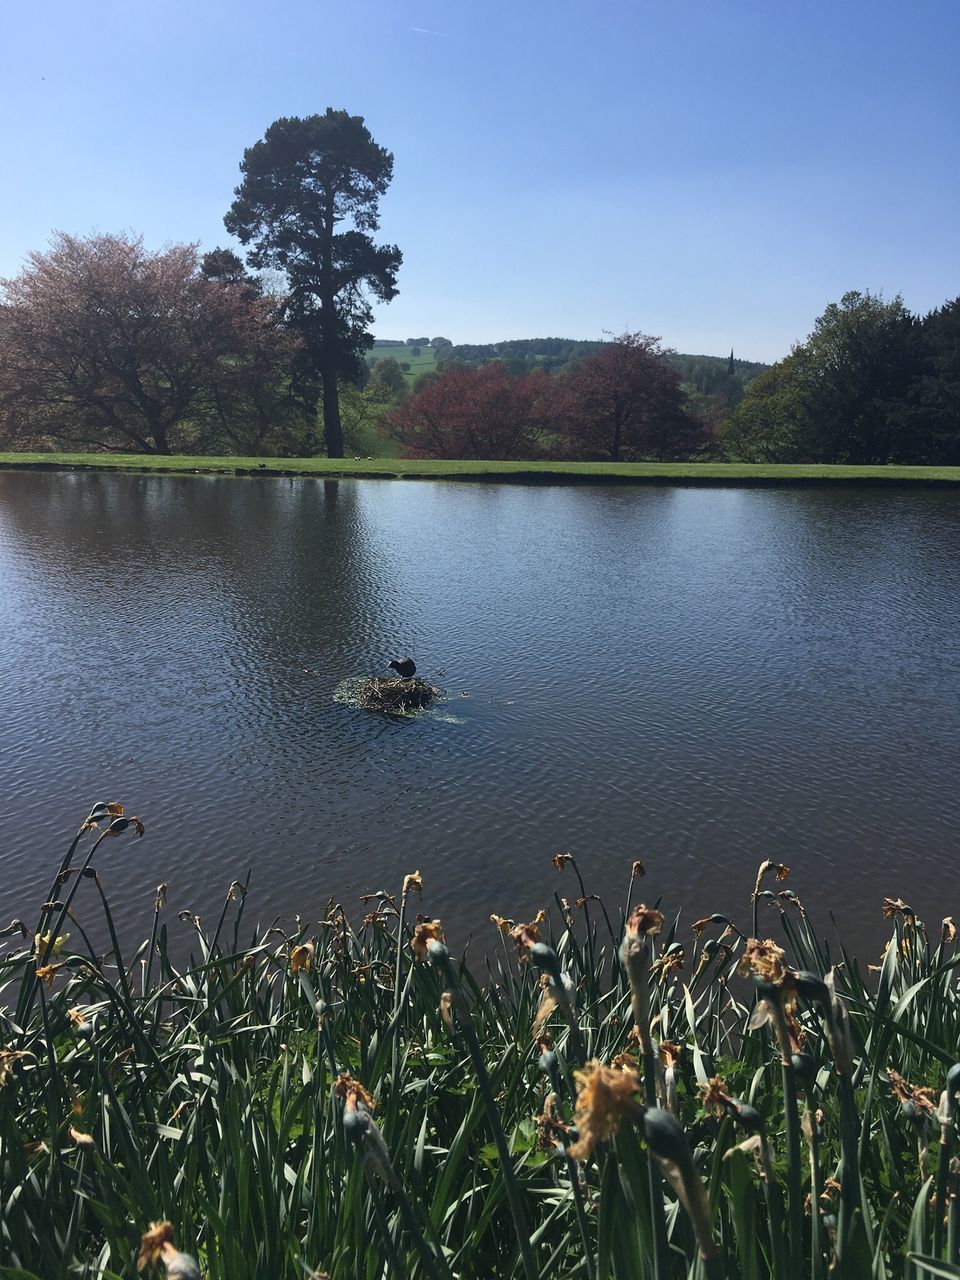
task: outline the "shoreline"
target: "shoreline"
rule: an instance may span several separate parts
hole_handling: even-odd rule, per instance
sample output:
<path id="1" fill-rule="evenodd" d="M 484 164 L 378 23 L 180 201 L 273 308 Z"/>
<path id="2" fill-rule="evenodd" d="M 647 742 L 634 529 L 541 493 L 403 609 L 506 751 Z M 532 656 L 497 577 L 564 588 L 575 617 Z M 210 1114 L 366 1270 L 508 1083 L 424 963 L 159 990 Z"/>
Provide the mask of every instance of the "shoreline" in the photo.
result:
<path id="1" fill-rule="evenodd" d="M 375 458 L 359 459 L 222 457 L 188 456 L 0 453 L 0 470 L 59 471 L 115 471 L 146 474 L 198 474 L 236 476 L 306 477 L 392 480 L 421 479 L 530 484 L 624 484 L 759 487 L 843 485 L 870 487 L 951 487 L 960 483 L 960 467 L 900 466 L 859 466 L 812 464 L 534 462 Z"/>

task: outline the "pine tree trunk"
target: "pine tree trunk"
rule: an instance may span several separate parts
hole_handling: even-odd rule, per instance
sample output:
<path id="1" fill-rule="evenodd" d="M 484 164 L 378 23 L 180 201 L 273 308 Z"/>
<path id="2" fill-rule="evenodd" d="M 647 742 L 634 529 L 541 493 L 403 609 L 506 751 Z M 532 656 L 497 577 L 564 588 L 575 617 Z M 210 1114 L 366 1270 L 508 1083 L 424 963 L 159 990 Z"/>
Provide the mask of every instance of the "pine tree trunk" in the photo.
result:
<path id="1" fill-rule="evenodd" d="M 332 363 L 325 360 L 322 372 L 324 433 L 327 457 L 340 458 L 344 457 L 343 433 L 341 421 L 336 370 L 332 367 Z"/>

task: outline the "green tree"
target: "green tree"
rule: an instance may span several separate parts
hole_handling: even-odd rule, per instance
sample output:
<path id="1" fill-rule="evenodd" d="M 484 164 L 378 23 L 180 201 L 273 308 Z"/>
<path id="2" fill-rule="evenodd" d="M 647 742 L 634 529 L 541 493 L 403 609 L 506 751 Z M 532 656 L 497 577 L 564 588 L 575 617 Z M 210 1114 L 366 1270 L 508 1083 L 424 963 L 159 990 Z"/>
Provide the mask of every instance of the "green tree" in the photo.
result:
<path id="1" fill-rule="evenodd" d="M 917 375 L 908 392 L 901 414 L 905 449 L 912 446 L 913 454 L 903 460 L 950 465 L 960 465 L 960 297 L 929 313 L 920 323 L 918 339 L 919 355 Z"/>
<path id="2" fill-rule="evenodd" d="M 406 391 L 406 381 L 400 365 L 393 357 L 384 357 L 376 360 L 370 371 L 368 386 L 376 388 L 381 399 L 385 397 L 389 399 L 401 396 Z"/>
<path id="3" fill-rule="evenodd" d="M 917 323 L 899 296 L 888 302 L 878 295 L 851 291 L 825 309 L 805 343 L 796 345 L 790 355 L 751 383 L 744 398 L 725 423 L 722 434 L 728 456 L 749 460 L 882 464 L 909 455 L 911 448 L 904 434 L 902 406 L 918 369 Z"/>
<path id="4" fill-rule="evenodd" d="M 255 268 L 272 267 L 285 273 L 288 282 L 287 321 L 303 339 L 296 380 L 304 400 L 315 405 L 321 394 L 326 448 L 329 457 L 343 457 L 343 439 L 338 390 L 339 379 L 351 380 L 361 375 L 361 353 L 372 345 L 369 327 L 372 317 L 370 297 L 387 302 L 397 295 L 396 276 L 403 257 L 395 245 L 376 245 L 370 234 L 379 228 L 379 201 L 392 179 L 394 156 L 376 143 L 361 117 L 328 108 L 325 114 L 277 119 L 267 130 L 263 139 L 245 151 L 241 165 L 242 179 L 224 224 L 249 250 L 246 260 Z"/>

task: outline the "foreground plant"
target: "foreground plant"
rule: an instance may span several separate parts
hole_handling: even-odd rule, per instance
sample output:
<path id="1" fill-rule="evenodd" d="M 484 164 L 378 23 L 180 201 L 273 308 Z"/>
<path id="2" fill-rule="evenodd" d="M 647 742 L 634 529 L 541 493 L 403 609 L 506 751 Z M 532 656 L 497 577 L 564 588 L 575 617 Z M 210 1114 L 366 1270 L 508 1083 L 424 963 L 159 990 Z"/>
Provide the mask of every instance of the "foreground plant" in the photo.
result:
<path id="1" fill-rule="evenodd" d="M 933 938 L 902 899 L 886 902 L 894 935 L 872 977 L 842 948 L 835 966 L 791 890 L 764 888 L 787 878 L 780 863 L 762 866 L 745 928 L 719 913 L 694 922 L 691 938 L 657 908 L 627 904 L 614 914 L 587 893 L 573 855 L 555 855 L 557 871 L 572 865 L 581 896 L 522 924 L 494 915 L 502 950 L 484 983 L 452 950 L 439 919 L 411 913 L 425 886 L 419 872 L 405 877 L 400 895 L 372 894 L 362 924 L 329 902 L 314 929 L 247 929 L 248 886 L 234 882 L 210 931 L 191 912 L 165 923 L 166 885 L 153 897 L 150 941 L 126 956 L 109 910 L 107 857 L 117 837 L 143 834 L 118 804 L 95 805 L 59 865 L 33 930 L 16 920 L 0 933 L 8 950 L 0 959 L 0 1280 L 149 1275 L 225 1280 L 424 1276 L 427 1280 L 728 1277 L 826 1280 L 827 1276 L 919 1279 L 960 1274 L 960 1072 L 956 932 L 948 919 Z"/>

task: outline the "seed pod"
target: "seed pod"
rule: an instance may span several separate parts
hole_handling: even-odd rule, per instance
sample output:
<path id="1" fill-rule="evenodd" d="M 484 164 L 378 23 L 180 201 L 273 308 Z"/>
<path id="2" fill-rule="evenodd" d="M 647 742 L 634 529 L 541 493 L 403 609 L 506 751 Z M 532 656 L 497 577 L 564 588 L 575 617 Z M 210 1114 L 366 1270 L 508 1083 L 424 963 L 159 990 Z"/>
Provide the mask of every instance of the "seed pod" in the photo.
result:
<path id="1" fill-rule="evenodd" d="M 648 1145 L 658 1158 L 678 1163 L 691 1161 L 689 1142 L 680 1122 L 670 1113 L 659 1107 L 647 1108 L 644 1118 L 644 1129 Z"/>
<path id="2" fill-rule="evenodd" d="M 761 1114 L 751 1105 L 735 1101 L 732 1110 L 736 1120 L 749 1134 L 760 1133 L 764 1130 L 764 1120 Z"/>
<path id="3" fill-rule="evenodd" d="M 809 1053 L 802 1052 L 791 1054 L 791 1065 L 799 1081 L 805 1089 L 809 1089 L 816 1080 L 816 1063 Z"/>
<path id="4" fill-rule="evenodd" d="M 550 946 L 543 942 L 534 942 L 529 949 L 529 957 L 532 963 L 541 969 L 545 969 L 555 977 L 559 978 L 560 972 L 560 964 L 556 951 Z"/>
<path id="5" fill-rule="evenodd" d="M 540 1054 L 538 1062 L 539 1068 L 544 1075 L 551 1075 L 556 1071 L 558 1060 L 555 1050 L 546 1050 Z"/>
<path id="6" fill-rule="evenodd" d="M 360 1110 L 348 1109 L 344 1111 L 342 1118 L 344 1133 L 351 1140 L 356 1143 L 362 1142 L 367 1128 L 370 1122 L 369 1114 Z"/>
<path id="7" fill-rule="evenodd" d="M 830 999 L 828 988 L 821 978 L 811 971 L 801 971 L 796 974 L 794 981 L 798 993 L 808 1000 L 817 1002 L 823 1006 L 828 1006 Z"/>

